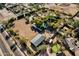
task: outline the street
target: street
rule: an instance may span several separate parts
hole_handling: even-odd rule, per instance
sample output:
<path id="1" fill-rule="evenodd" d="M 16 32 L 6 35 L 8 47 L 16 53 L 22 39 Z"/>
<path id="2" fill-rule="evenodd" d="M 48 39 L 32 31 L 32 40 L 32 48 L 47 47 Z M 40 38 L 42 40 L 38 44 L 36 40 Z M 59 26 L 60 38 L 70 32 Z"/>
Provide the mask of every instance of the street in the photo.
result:
<path id="1" fill-rule="evenodd" d="M 24 56 L 23 52 L 16 46 L 16 50 L 12 52 L 15 54 L 13 55 L 20 56 Z M 5 39 L 5 41 L 9 44 L 10 47 L 15 44 L 14 40 L 10 37 L 9 39 Z M 2 34 L 4 38 L 7 36 L 5 35 L 9 35 L 8 34 L 5 30 Z"/>
<path id="2" fill-rule="evenodd" d="M 9 46 L 1 34 L 0 32 L 0 47 L 5 56 L 7 56 L 14 55 Z"/>

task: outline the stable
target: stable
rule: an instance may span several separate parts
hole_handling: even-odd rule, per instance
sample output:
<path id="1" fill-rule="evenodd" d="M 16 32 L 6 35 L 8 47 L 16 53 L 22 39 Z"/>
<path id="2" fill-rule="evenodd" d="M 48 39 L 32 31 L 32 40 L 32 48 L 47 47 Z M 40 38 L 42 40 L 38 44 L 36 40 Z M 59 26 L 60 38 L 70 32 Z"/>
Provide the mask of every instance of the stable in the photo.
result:
<path id="1" fill-rule="evenodd" d="M 45 38 L 42 34 L 39 34 L 37 35 L 33 38 L 31 42 L 33 46 L 37 47 L 38 45 L 42 43 Z"/>

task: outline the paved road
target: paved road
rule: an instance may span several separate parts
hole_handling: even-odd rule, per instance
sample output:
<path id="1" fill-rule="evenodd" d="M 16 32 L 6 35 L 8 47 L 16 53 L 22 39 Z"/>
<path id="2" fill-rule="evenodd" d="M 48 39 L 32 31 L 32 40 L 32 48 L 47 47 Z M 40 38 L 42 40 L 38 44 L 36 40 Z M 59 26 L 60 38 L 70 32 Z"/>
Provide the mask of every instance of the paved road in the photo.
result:
<path id="1" fill-rule="evenodd" d="M 3 51 L 2 53 L 2 49 L 0 49 L 0 56 L 4 56 Z"/>
<path id="2" fill-rule="evenodd" d="M 24 56 L 23 52 L 21 52 L 21 51 L 16 45 L 17 48 L 14 52 L 15 55 L 18 56 Z"/>
<path id="3" fill-rule="evenodd" d="M 23 52 L 19 49 L 17 45 L 16 46 L 17 49 L 14 51 L 13 52 L 15 56 L 24 56 Z M 5 39 L 8 44 L 10 45 L 8 46 L 13 46 L 11 45 L 15 44 L 14 40 L 11 38 L 7 40 Z M 8 34 L 5 30 L 2 34 L 4 38 L 5 38 L 6 35 L 8 35 Z"/>
<path id="4" fill-rule="evenodd" d="M 14 55 L 9 46 L 1 34 L 0 32 L 0 48 L 2 51 L 5 57 L 6 56 Z"/>
<path id="5" fill-rule="evenodd" d="M 10 55 L 3 42 L 0 37 L 0 47 L 5 56 L 8 55 Z"/>

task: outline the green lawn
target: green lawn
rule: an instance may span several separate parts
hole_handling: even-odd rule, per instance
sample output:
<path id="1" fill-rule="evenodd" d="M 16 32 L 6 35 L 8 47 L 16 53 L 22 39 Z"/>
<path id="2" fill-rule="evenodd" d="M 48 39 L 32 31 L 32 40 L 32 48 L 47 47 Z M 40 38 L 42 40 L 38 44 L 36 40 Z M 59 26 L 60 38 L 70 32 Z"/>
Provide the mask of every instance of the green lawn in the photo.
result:
<path id="1" fill-rule="evenodd" d="M 59 51 L 61 46 L 58 44 L 54 44 L 52 47 L 52 51 L 55 53 L 57 53 Z"/>

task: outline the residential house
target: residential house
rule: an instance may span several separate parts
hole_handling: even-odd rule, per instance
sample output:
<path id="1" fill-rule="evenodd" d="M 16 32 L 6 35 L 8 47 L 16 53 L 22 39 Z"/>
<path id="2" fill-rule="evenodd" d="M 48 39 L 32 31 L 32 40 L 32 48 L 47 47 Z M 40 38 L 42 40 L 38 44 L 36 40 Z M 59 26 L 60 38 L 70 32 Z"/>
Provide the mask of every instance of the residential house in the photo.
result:
<path id="1" fill-rule="evenodd" d="M 41 43 L 42 43 L 45 38 L 42 34 L 37 34 L 31 41 L 32 45 L 36 47 Z"/>
<path id="2" fill-rule="evenodd" d="M 64 40 L 64 44 L 72 51 L 74 52 L 75 46 L 74 41 L 75 43 L 75 39 L 73 38 L 65 38 Z"/>
<path id="3" fill-rule="evenodd" d="M 68 49 L 69 47 L 69 50 L 73 52 L 75 55 L 79 55 L 78 51 L 79 53 L 79 41 L 77 39 L 73 38 L 67 38 L 65 39 L 64 40 L 64 44 L 65 44 Z"/>
<path id="4" fill-rule="evenodd" d="M 43 31 L 39 28 L 34 24 L 33 23 L 31 27 L 32 29 L 33 30 L 34 30 L 38 32 L 39 33 L 41 33 Z"/>

